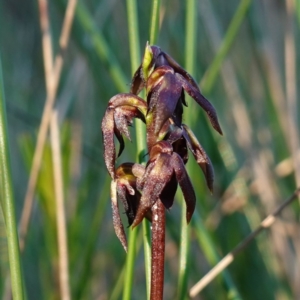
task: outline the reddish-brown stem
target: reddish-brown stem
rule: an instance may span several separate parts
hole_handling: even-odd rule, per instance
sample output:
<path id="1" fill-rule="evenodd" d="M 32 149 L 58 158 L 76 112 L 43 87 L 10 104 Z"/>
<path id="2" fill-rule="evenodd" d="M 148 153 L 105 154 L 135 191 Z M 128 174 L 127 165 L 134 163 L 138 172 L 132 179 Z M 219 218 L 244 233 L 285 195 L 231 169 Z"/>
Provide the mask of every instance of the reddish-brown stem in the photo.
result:
<path id="1" fill-rule="evenodd" d="M 158 200 L 152 208 L 152 252 L 151 275 L 151 285 L 150 300 L 163 300 L 164 275 L 164 265 L 165 243 L 165 208 L 163 204 L 159 198 Z"/>

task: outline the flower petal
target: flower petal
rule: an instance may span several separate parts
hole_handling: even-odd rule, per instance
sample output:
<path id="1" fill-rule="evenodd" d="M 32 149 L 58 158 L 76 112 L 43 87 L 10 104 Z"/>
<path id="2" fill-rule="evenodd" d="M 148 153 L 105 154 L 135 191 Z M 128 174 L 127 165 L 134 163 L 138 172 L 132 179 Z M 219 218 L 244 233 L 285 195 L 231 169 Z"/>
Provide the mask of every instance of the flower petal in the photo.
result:
<path id="1" fill-rule="evenodd" d="M 164 205 L 166 209 L 168 209 L 172 207 L 177 189 L 178 184 L 177 181 L 175 172 L 173 172 L 170 180 L 166 185 L 160 195 L 160 199 Z"/>
<path id="2" fill-rule="evenodd" d="M 174 74 L 174 70 L 171 67 L 167 66 L 161 66 L 153 71 L 151 75 L 148 79 L 146 85 L 146 91 L 147 97 L 152 90 L 162 82 L 163 78 L 163 77 L 166 73 L 170 73 Z M 148 111 L 151 110 L 151 104 L 148 103 Z"/>
<path id="3" fill-rule="evenodd" d="M 146 116 L 147 110 L 147 104 L 143 99 L 136 95 L 128 93 L 120 93 L 122 94 L 118 94 L 111 98 L 109 102 L 109 107 L 113 107 L 115 108 L 121 106 L 132 106 L 138 109 L 143 115 L 144 116 Z"/>
<path id="4" fill-rule="evenodd" d="M 129 129 L 128 131 L 128 124 L 126 116 L 123 111 L 122 107 L 118 107 L 114 109 L 116 110 L 115 111 L 114 116 L 115 125 L 119 132 L 124 135 L 131 141 Z"/>
<path id="5" fill-rule="evenodd" d="M 118 207 L 117 196 L 117 185 L 116 181 L 112 181 L 111 186 L 111 200 L 112 206 L 113 224 L 115 232 L 121 243 L 125 251 L 127 252 L 127 241 L 124 229 L 120 216 Z"/>
<path id="6" fill-rule="evenodd" d="M 116 172 L 116 177 L 119 178 L 123 178 L 128 175 L 133 176 L 132 170 L 134 163 L 126 162 L 127 163 L 123 163 L 116 169 L 115 174 Z"/>
<path id="7" fill-rule="evenodd" d="M 142 73 L 141 73 L 144 80 L 147 81 L 149 77 L 153 71 L 155 66 L 155 61 L 158 56 L 161 52 L 160 48 L 156 46 L 150 46 L 148 42 L 147 42 L 143 59 L 142 64 Z"/>
<path id="8" fill-rule="evenodd" d="M 145 86 L 145 81 L 143 80 L 142 73 L 142 65 L 140 65 L 138 69 L 136 71 L 134 75 L 132 80 L 130 89 L 130 93 L 137 95 L 138 95 Z"/>
<path id="9" fill-rule="evenodd" d="M 136 213 L 139 203 L 141 195 L 139 192 L 135 192 L 134 195 L 130 194 L 128 191 L 129 184 L 125 185 L 123 181 L 118 181 L 117 186 L 117 192 L 118 198 L 122 201 L 128 221 L 129 226 L 131 225 L 135 218 Z"/>
<path id="10" fill-rule="evenodd" d="M 190 85 L 196 89 L 198 89 L 198 85 L 197 84 L 191 75 L 183 68 L 169 55 L 167 53 L 163 52 L 163 54 L 166 60 L 170 66 L 174 69 L 175 73 L 177 73 L 181 75 L 186 80 L 190 83 Z"/>
<path id="11" fill-rule="evenodd" d="M 142 195 L 135 219 L 132 225 L 133 228 L 138 225 L 142 221 L 146 214 L 157 200 L 159 197 L 165 186 L 170 180 L 172 176 L 173 170 L 170 164 L 170 155 L 165 153 L 160 154 L 156 160 L 154 166 L 148 176 L 143 187 Z M 145 174 L 148 172 L 146 170 Z"/>
<path id="12" fill-rule="evenodd" d="M 181 85 L 172 73 L 169 72 L 164 75 L 160 85 L 157 86 L 154 93 L 151 94 L 151 98 L 149 102 L 150 107 L 153 100 L 155 103 L 155 108 L 153 108 L 154 133 L 157 134 L 168 119 L 172 117 L 177 106 L 178 101 L 181 96 L 181 92 L 182 88 Z"/>
<path id="13" fill-rule="evenodd" d="M 136 173 L 141 177 L 145 171 L 145 167 L 141 165 L 137 164 L 129 163 L 123 163 L 116 169 L 117 185 L 117 192 L 118 198 L 122 201 L 125 211 L 126 215 L 128 219 L 129 227 L 135 219 L 136 212 L 140 202 L 141 194 L 137 189 L 137 182 L 138 178 L 133 174 Z M 146 218 L 151 221 L 152 215 L 151 217 L 151 213 L 145 215 Z"/>
<path id="14" fill-rule="evenodd" d="M 182 123 L 183 107 L 183 102 L 185 97 L 184 96 L 184 90 L 182 89 L 180 98 L 178 102 L 177 103 L 176 107 L 172 116 L 172 119 L 176 125 L 180 127 Z"/>
<path id="15" fill-rule="evenodd" d="M 114 131 L 114 133 L 119 142 L 120 146 L 117 157 L 119 157 L 122 153 L 124 149 L 125 145 L 123 137 L 118 129 L 115 126 Z"/>
<path id="16" fill-rule="evenodd" d="M 193 154 L 198 164 L 201 168 L 205 176 L 206 182 L 208 187 L 211 192 L 213 192 L 214 172 L 214 170 L 211 162 L 208 156 L 203 148 L 192 131 L 187 125 L 183 124 L 183 135 L 185 138 L 187 142 L 187 144 L 190 150 Z"/>
<path id="17" fill-rule="evenodd" d="M 177 153 L 173 152 L 172 157 L 172 165 L 174 169 L 176 176 L 177 179 L 182 191 L 186 204 L 187 207 L 186 216 L 187 223 L 189 223 L 193 213 L 195 209 L 196 202 L 196 198 L 194 190 L 191 182 L 189 177 L 187 173 L 183 162 L 181 158 Z"/>
<path id="18" fill-rule="evenodd" d="M 115 165 L 116 155 L 114 141 L 114 109 L 108 107 L 103 118 L 101 126 L 103 135 L 104 153 L 104 158 L 107 169 L 109 173 L 113 180 L 115 177 Z"/>
<path id="19" fill-rule="evenodd" d="M 145 122 L 145 119 L 143 114 L 136 107 L 132 106 L 120 106 L 115 108 L 114 119 L 116 128 L 117 128 L 120 133 L 124 135 L 131 141 L 130 134 L 130 133 L 127 127 L 132 125 L 133 118 L 138 118 Z"/>
<path id="20" fill-rule="evenodd" d="M 202 107 L 207 114 L 212 125 L 214 129 L 222 135 L 222 131 L 220 126 L 218 120 L 217 114 L 214 107 L 213 106 L 201 93 L 199 89 L 200 88 L 195 88 L 181 75 L 180 74 L 176 74 L 176 79 L 177 77 L 178 82 L 180 82 L 185 91 Z"/>
<path id="21" fill-rule="evenodd" d="M 149 155 L 150 159 L 149 162 L 153 162 L 157 160 L 160 154 L 164 153 L 172 155 L 171 154 L 173 153 L 173 149 L 171 144 L 167 141 L 159 141 L 152 147 Z"/>
<path id="22" fill-rule="evenodd" d="M 136 164 L 133 164 L 132 168 L 132 172 L 134 176 L 138 178 L 142 178 L 145 172 L 145 166 L 144 166 L 140 164 L 134 163 Z"/>
<path id="23" fill-rule="evenodd" d="M 177 140 L 172 144 L 173 150 L 175 152 L 180 156 L 183 161 L 184 164 L 186 164 L 188 160 L 189 156 L 188 154 L 187 143 L 184 137 L 182 135 L 181 138 Z"/>
<path id="24" fill-rule="evenodd" d="M 145 123 L 145 117 L 147 110 L 147 105 L 145 101 L 141 98 L 135 95 L 131 94 L 118 94 L 110 99 L 109 105 L 103 118 L 101 128 L 102 128 L 104 148 L 104 157 L 106 166 L 110 175 L 114 179 L 115 177 L 114 172 L 116 156 L 116 153 L 114 141 L 114 134 L 115 134 L 120 144 L 120 148 L 118 154 L 120 156 L 124 148 L 124 140 L 121 134 L 123 134 L 130 139 L 130 135 L 127 127 L 134 117 L 141 118 Z"/>

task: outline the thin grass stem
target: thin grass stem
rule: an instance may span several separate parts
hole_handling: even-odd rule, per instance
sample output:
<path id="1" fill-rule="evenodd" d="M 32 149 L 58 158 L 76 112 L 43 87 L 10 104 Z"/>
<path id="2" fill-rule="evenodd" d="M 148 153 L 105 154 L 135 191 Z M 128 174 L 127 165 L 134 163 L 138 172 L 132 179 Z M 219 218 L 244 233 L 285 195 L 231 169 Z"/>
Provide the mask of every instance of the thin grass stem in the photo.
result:
<path id="1" fill-rule="evenodd" d="M 189 270 L 190 237 L 190 228 L 186 221 L 186 204 L 182 195 L 181 204 L 181 223 L 180 242 L 180 246 L 178 280 L 177 299 L 181 300 L 186 298 L 187 292 L 187 286 Z M 186 22 L 185 59 L 185 68 L 193 77 L 195 70 L 195 56 L 196 50 L 197 14 L 197 0 L 191 0 L 186 2 Z M 191 169 L 187 165 L 187 172 L 190 173 Z M 192 105 L 194 106 L 194 102 Z"/>
<path id="2" fill-rule="evenodd" d="M 229 253 L 213 268 L 197 283 L 190 289 L 189 295 L 193 298 L 197 295 L 218 275 L 234 261 L 235 256 L 245 249 L 254 238 L 265 229 L 269 228 L 275 221 L 277 216 L 290 204 L 299 197 L 300 193 L 300 188 L 298 188 L 292 195 L 281 204 L 278 208 L 274 210 L 274 212 L 270 214 L 262 221 L 257 229 L 251 233 L 241 242 Z"/>
<path id="3" fill-rule="evenodd" d="M 68 252 L 67 237 L 66 218 L 64 204 L 63 182 L 61 150 L 59 129 L 58 118 L 58 113 L 55 109 L 52 114 L 51 123 L 51 143 L 52 151 L 53 169 L 54 183 L 56 206 L 57 234 L 58 253 L 59 261 L 59 268 L 60 298 L 63 300 L 70 300 L 71 298 L 70 294 L 69 277 L 69 265 Z"/>
<path id="4" fill-rule="evenodd" d="M 150 45 L 154 45 L 157 41 L 157 39 L 159 28 L 159 24 L 160 6 L 160 0 L 152 0 L 152 10 L 150 28 Z"/>
<path id="5" fill-rule="evenodd" d="M 111 300 L 116 300 L 120 298 L 120 294 L 122 293 L 122 289 L 125 275 L 126 268 L 126 265 L 124 265 L 120 273 L 109 298 Z M 141 231 L 139 231 L 137 239 L 136 247 L 136 251 L 139 252 L 143 242 L 143 232 Z"/>
<path id="6" fill-rule="evenodd" d="M 0 182 L 1 190 L 1 202 L 5 221 L 8 250 L 10 270 L 12 294 L 15 300 L 20 300 L 24 299 L 24 284 L 22 276 L 21 261 L 20 257 L 18 237 L 15 213 L 15 209 L 10 162 L 10 153 L 8 141 L 7 121 L 6 116 L 6 110 L 4 88 L 2 73 L 1 57 L 0 59 L 0 174 L 1 184 Z"/>
<path id="7" fill-rule="evenodd" d="M 99 238 L 99 228 L 105 226 L 105 216 L 109 202 L 110 194 L 109 196 L 111 179 L 107 172 L 102 178 L 104 183 L 99 187 L 99 194 L 96 207 L 95 207 L 93 216 L 90 222 L 89 230 L 84 247 L 80 243 L 78 246 L 77 252 L 81 259 L 82 264 L 79 272 L 80 274 L 76 281 L 71 279 L 71 284 L 73 281 L 72 289 L 73 293 L 73 299 L 84 299 L 88 296 L 85 295 L 89 289 L 89 285 L 93 276 L 90 268 L 93 263 L 93 260 L 95 256 L 95 253 L 99 251 L 97 247 L 97 242 Z M 70 229 L 75 228 L 78 223 L 78 216 L 74 216 L 74 217 L 70 225 Z M 72 234 L 70 231 L 70 241 L 72 238 Z M 74 249 L 72 252 L 75 253 Z"/>
<path id="8" fill-rule="evenodd" d="M 146 283 L 147 299 L 151 298 L 150 297 L 151 274 L 151 239 L 150 226 L 148 220 L 143 220 L 142 224 L 143 228 L 143 237 L 144 253 L 145 265 Z"/>
<path id="9" fill-rule="evenodd" d="M 128 300 L 132 299 L 132 288 L 133 282 L 134 270 L 136 254 L 136 244 L 138 231 L 138 227 L 135 228 L 129 231 L 128 242 L 128 252 L 126 258 L 126 263 L 125 276 L 123 294 L 123 300 Z"/>
<path id="10" fill-rule="evenodd" d="M 193 220 L 192 220 L 197 238 L 199 244 L 207 260 L 211 265 L 216 264 L 220 258 L 217 252 L 216 247 L 203 223 L 203 222 L 198 212 L 196 211 L 193 216 Z M 228 270 L 224 270 L 223 274 L 225 286 L 228 291 L 227 295 L 229 299 L 241 300 L 242 298 L 238 291 Z"/>
<path id="11" fill-rule="evenodd" d="M 138 27 L 137 4 L 135 0 L 127 0 L 127 17 L 128 21 L 129 41 L 130 48 L 131 66 L 131 73 L 133 74 L 138 67 L 140 63 L 139 36 Z M 136 242 L 137 238 L 138 228 L 133 228 L 135 229 L 129 230 L 128 243 L 128 251 L 126 259 L 126 265 L 124 285 L 123 296 L 123 300 L 129 300 L 133 298 L 131 297 L 132 291 L 133 277 L 136 253 Z M 146 143 L 145 138 L 145 131 L 141 123 L 136 121 L 135 124 L 136 129 L 137 151 L 138 159 L 140 159 L 144 156 L 140 154 L 144 152 Z"/>
<path id="12" fill-rule="evenodd" d="M 296 0 L 298 1 L 295 1 L 296 8 L 296 12 L 298 23 L 299 28 L 300 26 L 300 1 Z"/>
<path id="13" fill-rule="evenodd" d="M 58 119 L 57 111 L 55 109 L 52 113 L 51 123 L 50 125 L 53 168 L 54 184 L 56 206 L 57 232 L 58 246 L 59 268 L 60 298 L 64 300 L 69 300 L 70 298 L 68 263 L 68 254 L 66 238 L 65 212 L 64 207 L 63 184 L 61 165 L 61 158 L 60 141 Z M 50 26 L 47 2 L 46 0 L 39 0 L 40 23 L 42 35 L 42 43 L 44 63 L 46 88 L 48 94 L 50 94 L 53 82 L 53 64 L 52 43 L 50 31 Z"/>
<path id="14" fill-rule="evenodd" d="M 291 154 L 295 172 L 295 176 L 296 186 L 300 185 L 300 165 L 299 161 L 297 157 L 297 153 L 300 146 L 299 137 L 299 132 L 297 124 L 298 114 L 297 95 L 296 72 L 296 49 L 294 37 L 293 26 L 294 6 L 292 0 L 286 0 L 287 19 L 286 23 L 285 38 L 285 79 L 286 93 L 287 105 L 288 119 L 287 117 L 288 125 L 289 139 Z"/>
<path id="15" fill-rule="evenodd" d="M 135 0 L 127 0 L 127 18 L 128 22 L 129 38 L 130 56 L 131 66 L 131 70 L 133 74 L 138 67 L 140 63 L 140 49 L 139 44 L 140 46 L 138 27 L 137 4 Z"/>
<path id="16" fill-rule="evenodd" d="M 49 17 L 47 0 L 38 0 L 40 23 L 42 37 L 43 59 L 44 65 L 46 84 L 46 89 L 48 94 L 50 90 L 52 85 L 51 79 L 52 81 L 53 61 L 53 53 L 52 48 L 51 31 Z"/>
<path id="17" fill-rule="evenodd" d="M 252 1 L 253 0 L 242 0 L 239 5 L 230 23 L 218 52 L 215 57 L 213 61 L 210 65 L 208 69 L 205 73 L 201 81 L 200 85 L 204 94 L 208 94 L 211 90 L 214 84 L 218 74 L 223 62 L 227 55 L 240 28 L 243 21 Z"/>
<path id="18" fill-rule="evenodd" d="M 40 124 L 35 150 L 26 193 L 19 227 L 20 239 L 20 248 L 23 252 L 25 245 L 25 241 L 28 229 L 33 203 L 33 199 L 41 164 L 43 152 L 53 109 L 63 64 L 63 54 L 65 51 L 69 40 L 70 32 L 76 6 L 77 0 L 69 0 L 66 11 L 59 42 L 60 50 L 56 57 L 53 70 L 53 80 L 49 92 L 47 95 L 42 116 L 41 126 Z"/>

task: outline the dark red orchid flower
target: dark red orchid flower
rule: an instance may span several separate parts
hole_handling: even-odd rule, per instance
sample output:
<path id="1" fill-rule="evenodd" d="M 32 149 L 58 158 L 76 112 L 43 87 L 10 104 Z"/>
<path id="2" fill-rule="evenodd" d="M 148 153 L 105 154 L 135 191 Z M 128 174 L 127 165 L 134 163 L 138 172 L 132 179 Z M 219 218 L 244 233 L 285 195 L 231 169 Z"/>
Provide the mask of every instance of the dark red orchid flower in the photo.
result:
<path id="1" fill-rule="evenodd" d="M 115 180 L 112 181 L 111 186 L 111 198 L 112 202 L 113 222 L 114 227 L 116 234 L 126 252 L 127 250 L 127 242 L 125 233 L 124 229 L 119 212 L 118 201 L 119 199 L 122 203 L 128 220 L 129 226 L 134 222 L 137 211 L 140 203 L 141 195 L 140 191 L 137 188 L 139 178 L 141 179 L 145 171 L 145 167 L 139 164 L 127 163 L 123 163 L 116 169 L 115 174 Z M 151 211 L 148 211 L 145 216 L 151 221 Z"/>
<path id="2" fill-rule="evenodd" d="M 158 199 L 159 197 L 163 204 L 164 203 L 167 208 L 172 206 L 178 182 L 182 190 L 187 207 L 187 213 L 186 218 L 188 223 L 189 222 L 194 211 L 195 207 L 196 199 L 194 190 L 189 177 L 185 169 L 184 163 L 180 155 L 173 151 L 172 145 L 166 141 L 160 141 L 153 146 L 150 153 L 150 158 L 147 164 L 145 172 L 139 184 L 138 188 L 142 190 L 142 195 L 134 221 L 131 225 L 134 227 L 139 224 L 147 213 Z M 176 184 L 171 179 L 176 178 Z M 171 195 L 171 204 L 170 201 L 170 193 Z"/>
<path id="3" fill-rule="evenodd" d="M 205 177 L 207 186 L 212 193 L 213 189 L 214 173 L 210 159 L 192 131 L 188 126 L 182 123 L 184 108 L 187 104 L 185 100 L 185 93 L 192 97 L 202 108 L 206 113 L 214 129 L 222 134 L 215 109 L 212 105 L 202 94 L 198 86 L 190 74 L 183 69 L 173 58 L 156 46 L 147 45 L 142 63 L 134 75 L 131 85 L 130 93 L 117 95 L 111 98 L 103 119 L 101 128 L 103 135 L 105 164 L 112 179 L 111 192 L 113 223 L 116 234 L 124 248 L 127 252 L 127 241 L 118 206 L 118 200 L 122 203 L 130 226 L 135 228 L 145 217 L 152 222 L 152 254 L 151 277 L 151 299 L 163 299 L 163 280 L 165 220 L 164 210 L 172 207 L 178 184 L 182 191 L 186 205 L 186 219 L 189 224 L 197 203 L 195 193 L 190 179 L 185 168 L 188 158 L 188 149 L 192 152 Z M 118 158 L 124 149 L 124 136 L 130 140 L 129 128 L 134 118 L 140 118 L 146 125 L 147 145 L 149 156 L 146 166 L 133 163 L 124 163 L 115 169 L 116 157 L 116 152 L 114 139 L 117 138 L 120 144 Z M 137 95 L 145 88 L 147 100 L 145 101 Z"/>
<path id="4" fill-rule="evenodd" d="M 212 125 L 215 130 L 222 134 L 222 131 L 218 121 L 217 115 L 215 110 L 211 103 L 203 96 L 197 84 L 190 74 L 181 67 L 173 58 L 156 46 L 151 46 L 147 45 L 144 57 L 143 62 L 134 75 L 131 86 L 131 93 L 138 95 L 143 88 L 146 88 L 147 93 L 148 111 L 151 111 L 151 108 L 157 106 L 157 111 L 161 112 L 159 117 L 157 118 L 154 131 L 157 133 L 164 122 L 174 111 L 178 100 L 181 96 L 182 90 L 186 91 L 204 110 L 207 114 Z"/>
<path id="5" fill-rule="evenodd" d="M 118 94 L 110 99 L 108 106 L 103 119 L 101 127 L 103 136 L 104 146 L 104 158 L 106 166 L 110 175 L 114 180 L 115 176 L 115 167 L 116 153 L 114 140 L 114 136 L 116 136 L 120 144 L 118 156 L 120 156 L 124 148 L 124 140 L 122 135 L 125 135 L 130 141 L 130 134 L 128 128 L 132 123 L 133 118 L 138 118 L 145 122 L 145 117 L 147 110 L 147 105 L 143 99 L 135 95 L 131 94 Z"/>
<path id="6" fill-rule="evenodd" d="M 118 94 L 110 99 L 102 124 L 102 128 L 104 144 L 104 157 L 106 166 L 112 179 L 111 191 L 114 227 L 117 235 L 125 249 L 127 249 L 126 238 L 118 207 L 118 199 L 122 202 L 129 222 L 129 226 L 135 227 L 146 217 L 151 220 L 151 209 L 159 198 L 167 210 L 173 205 L 178 183 L 182 190 L 187 207 L 187 221 L 189 222 L 195 208 L 195 193 L 188 175 L 185 169 L 185 165 L 188 159 L 188 149 L 192 152 L 205 177 L 209 190 L 213 191 L 214 174 L 212 164 L 205 151 L 190 128 L 182 123 L 183 107 L 187 105 L 185 98 L 185 92 L 193 98 L 206 112 L 213 127 L 222 134 L 215 109 L 211 104 L 201 93 L 194 79 L 166 53 L 156 46 L 147 45 L 142 64 L 136 72 L 132 80 L 130 93 Z M 124 148 L 124 136 L 130 140 L 130 133 L 128 129 L 134 118 L 140 118 L 146 125 L 147 143 L 149 156 L 149 160 L 145 168 L 140 164 L 126 163 L 115 169 L 116 153 L 114 138 L 118 139 L 120 145 L 118 156 L 120 156 Z M 147 102 L 137 95 L 144 87 L 146 90 Z"/>

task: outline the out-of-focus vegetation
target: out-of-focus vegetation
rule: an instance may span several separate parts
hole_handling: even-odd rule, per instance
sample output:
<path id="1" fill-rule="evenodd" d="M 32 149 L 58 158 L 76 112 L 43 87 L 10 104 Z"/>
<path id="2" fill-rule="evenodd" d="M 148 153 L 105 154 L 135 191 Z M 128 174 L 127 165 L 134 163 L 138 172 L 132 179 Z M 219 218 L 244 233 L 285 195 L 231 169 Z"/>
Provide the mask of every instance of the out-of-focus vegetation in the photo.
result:
<path id="1" fill-rule="evenodd" d="M 300 2 L 291 0 L 240 0 L 218 1 L 203 0 L 197 2 L 197 13 L 194 77 L 217 110 L 224 136 L 219 137 L 209 129 L 205 115 L 188 99 L 191 108 L 185 117 L 212 160 L 215 170 L 215 183 L 214 194 L 210 195 L 200 170 L 192 158 L 189 163 L 190 175 L 197 194 L 197 211 L 190 226 L 191 236 L 188 260 L 188 288 L 193 285 L 242 240 L 300 184 L 299 112 L 300 18 Z M 100 124 L 109 99 L 117 93 L 128 92 L 132 74 L 131 69 L 126 2 L 113 0 L 87 1 L 80 0 L 77 7 L 56 101 L 56 107 L 59 113 L 63 177 L 67 226 L 71 299 L 120 299 L 122 295 L 126 254 L 113 231 L 109 194 L 109 181 L 102 157 L 102 138 L 100 132 Z M 38 5 L 37 1 L 4 0 L 0 2 L 0 50 L 7 114 L 13 186 L 17 221 L 20 220 L 35 145 L 46 95 L 45 79 Z M 300 299 L 300 249 L 299 202 L 295 201 L 281 215 L 271 228 L 261 234 L 235 259 L 224 275 L 220 275 L 202 291 L 198 299 Z M 46 142 L 25 249 L 21 257 L 27 299 L 60 299 L 54 182 L 52 166 L 51 138 Z M 160 25 L 157 44 L 180 63 L 185 65 L 185 50 L 186 2 L 177 0 L 161 0 Z M 175 299 L 177 291 L 180 235 L 180 205 L 176 203 L 167 215 L 166 263 L 165 274 L 165 299 Z M 9 270 L 6 228 L 2 210 L 0 210 L 0 295 L 6 300 Z M 146 299 L 146 290 L 141 229 L 137 239 L 137 251 L 132 299 Z M 66 3 L 62 0 L 49 1 L 49 13 L 54 55 L 58 50 L 58 44 Z M 149 37 L 151 1 L 137 1 L 138 22 L 141 54 Z M 135 161 L 135 144 L 126 141 L 126 152 L 119 161 Z"/>

